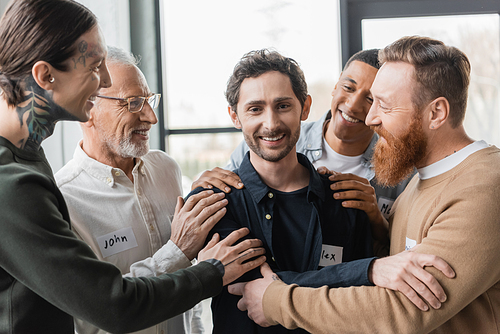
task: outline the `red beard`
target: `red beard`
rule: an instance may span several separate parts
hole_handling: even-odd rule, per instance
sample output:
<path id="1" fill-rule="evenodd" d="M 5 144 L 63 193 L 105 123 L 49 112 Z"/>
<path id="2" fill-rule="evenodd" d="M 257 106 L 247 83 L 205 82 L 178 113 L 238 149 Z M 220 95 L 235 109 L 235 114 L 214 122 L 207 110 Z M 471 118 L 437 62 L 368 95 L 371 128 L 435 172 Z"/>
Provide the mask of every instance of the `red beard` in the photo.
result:
<path id="1" fill-rule="evenodd" d="M 380 124 L 372 127 L 378 135 L 386 140 L 385 143 L 380 140 L 377 142 L 372 160 L 374 165 L 377 183 L 385 187 L 393 187 L 405 180 L 414 169 L 417 163 L 423 159 L 425 155 L 427 146 L 427 140 L 422 129 L 422 121 L 421 117 L 417 116 L 412 119 L 407 131 L 399 137 L 395 137 L 384 129 Z"/>

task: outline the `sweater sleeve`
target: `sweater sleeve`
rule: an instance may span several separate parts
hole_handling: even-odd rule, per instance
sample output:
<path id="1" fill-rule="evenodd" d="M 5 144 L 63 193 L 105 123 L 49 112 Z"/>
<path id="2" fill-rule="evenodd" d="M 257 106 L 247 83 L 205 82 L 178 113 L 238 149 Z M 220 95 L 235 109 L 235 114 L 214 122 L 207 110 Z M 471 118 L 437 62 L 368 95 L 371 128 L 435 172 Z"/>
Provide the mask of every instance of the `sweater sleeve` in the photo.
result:
<path id="1" fill-rule="evenodd" d="M 500 240 L 498 236 L 500 209 L 499 205 L 500 195 L 499 178 L 484 170 L 475 170 L 465 177 L 451 180 L 457 184 L 447 184 L 437 196 L 431 196 L 427 193 L 420 195 L 435 199 L 427 212 L 412 199 L 411 207 L 418 207 L 420 219 L 424 221 L 421 225 L 408 223 L 408 233 L 415 236 L 419 245 L 416 251 L 440 256 L 454 268 L 457 277 L 449 279 L 433 267 L 425 268 L 436 277 L 446 292 L 448 299 L 439 310 L 420 311 L 401 293 L 377 287 L 358 287 L 331 289 L 324 287 L 317 289 L 305 288 L 277 283 L 271 284 L 265 292 L 263 303 L 267 319 L 273 323 L 279 323 L 290 329 L 300 327 L 315 333 L 363 333 L 367 332 L 390 333 L 427 333 L 445 324 L 441 332 L 467 333 L 474 332 L 490 332 L 498 330 L 498 319 L 500 291 Z M 404 243 L 406 231 L 397 237 Z M 409 213 L 410 220 L 416 216 Z"/>
<path id="2" fill-rule="evenodd" d="M 118 268 L 106 262 L 99 261 L 89 247 L 74 235 L 67 220 L 67 210 L 62 195 L 51 178 L 41 174 L 26 172 L 20 173 L 8 183 L 4 183 L 5 187 L 0 194 L 0 201 L 2 216 L 0 231 L 2 238 L 0 245 L 0 266 L 13 277 L 37 294 L 52 304 L 74 316 L 89 322 L 102 329 L 113 332 L 135 331 L 149 327 L 187 310 L 203 299 L 216 295 L 222 288 L 222 276 L 215 266 L 205 262 L 189 268 L 152 278 L 123 278 Z"/>

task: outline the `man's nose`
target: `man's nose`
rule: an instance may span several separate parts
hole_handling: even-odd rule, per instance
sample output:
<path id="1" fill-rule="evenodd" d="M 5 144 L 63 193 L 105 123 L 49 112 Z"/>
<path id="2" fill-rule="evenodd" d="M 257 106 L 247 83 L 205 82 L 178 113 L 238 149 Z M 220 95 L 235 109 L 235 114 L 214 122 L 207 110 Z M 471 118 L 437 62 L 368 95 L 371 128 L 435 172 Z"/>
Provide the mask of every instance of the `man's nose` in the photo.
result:
<path id="1" fill-rule="evenodd" d="M 140 116 L 141 121 L 143 121 L 148 122 L 152 124 L 156 124 L 158 121 L 157 117 L 154 111 L 149 104 L 147 100 L 146 100 L 140 113 L 141 113 L 141 118 Z"/>
<path id="2" fill-rule="evenodd" d="M 347 99 L 345 103 L 346 105 L 352 113 L 356 113 L 359 114 L 361 113 L 366 114 L 370 106 L 368 102 L 362 94 L 356 93 L 354 94 L 353 94 Z"/>
<path id="3" fill-rule="evenodd" d="M 279 120 L 278 113 L 271 108 L 266 108 L 265 113 L 265 117 L 264 126 L 271 131 L 272 131 L 279 127 L 280 122 Z"/>
<path id="4" fill-rule="evenodd" d="M 377 111 L 376 103 L 374 102 L 370 108 L 367 115 L 365 119 L 365 124 L 368 126 L 372 126 L 377 125 L 381 123 Z"/>

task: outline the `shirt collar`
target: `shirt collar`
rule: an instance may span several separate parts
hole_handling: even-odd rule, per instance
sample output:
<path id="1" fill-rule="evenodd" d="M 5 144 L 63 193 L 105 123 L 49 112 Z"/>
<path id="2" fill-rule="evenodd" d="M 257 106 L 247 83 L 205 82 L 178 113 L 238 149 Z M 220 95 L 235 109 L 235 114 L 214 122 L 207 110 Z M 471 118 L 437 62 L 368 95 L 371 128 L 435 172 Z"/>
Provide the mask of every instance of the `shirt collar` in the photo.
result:
<path id="1" fill-rule="evenodd" d="M 304 131 L 301 126 L 301 137 L 299 137 L 299 141 L 297 144 L 297 148 L 304 147 L 304 151 L 316 151 L 322 149 L 324 128 L 326 121 L 331 119 L 331 112 L 329 111 L 321 116 L 321 118 L 314 122 L 308 130 L 309 131 Z M 301 140 L 305 140 L 305 144 L 301 144 Z"/>
<path id="2" fill-rule="evenodd" d="M 266 185 L 261 179 L 250 161 L 250 152 L 247 152 L 239 168 L 236 172 L 240 177 L 246 188 L 253 198 L 256 203 L 259 203 L 269 192 L 271 188 Z M 323 183 L 321 177 L 307 158 L 307 157 L 300 153 L 297 153 L 298 162 L 308 169 L 310 177 L 307 194 L 307 195 L 310 202 L 312 193 L 323 201 L 325 197 L 325 192 Z"/>
<path id="3" fill-rule="evenodd" d="M 474 153 L 489 146 L 485 141 L 481 140 L 470 144 L 457 152 L 438 161 L 428 166 L 418 169 L 417 169 L 420 179 L 423 180 L 429 179 L 444 173 L 452 169 L 458 165 L 463 161 L 469 156 Z"/>
<path id="4" fill-rule="evenodd" d="M 126 174 L 119 168 L 115 168 L 108 165 L 102 163 L 88 156 L 82 148 L 83 141 L 80 141 L 78 144 L 73 157 L 74 161 L 86 172 L 91 176 L 107 184 L 108 186 L 113 187 L 114 184 L 117 177 L 123 176 Z M 135 158 L 136 162 L 133 171 L 134 175 L 139 171 L 144 175 L 144 164 L 143 160 L 139 158 Z"/>
<path id="5" fill-rule="evenodd" d="M 378 134 L 376 133 L 374 133 L 368 147 L 363 154 L 363 158 L 367 167 L 372 167 L 372 165 L 371 160 L 374 153 L 375 146 L 379 138 Z"/>

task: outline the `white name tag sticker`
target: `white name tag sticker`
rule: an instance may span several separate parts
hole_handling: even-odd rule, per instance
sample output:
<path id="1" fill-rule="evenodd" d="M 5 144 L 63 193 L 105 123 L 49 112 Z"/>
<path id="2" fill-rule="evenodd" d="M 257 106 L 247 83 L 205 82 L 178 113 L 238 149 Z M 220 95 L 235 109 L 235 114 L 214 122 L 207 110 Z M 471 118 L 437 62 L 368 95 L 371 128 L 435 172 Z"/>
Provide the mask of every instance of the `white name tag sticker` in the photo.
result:
<path id="1" fill-rule="evenodd" d="M 391 213 L 391 210 L 394 203 L 394 200 L 384 197 L 379 197 L 378 200 L 378 205 L 379 209 L 385 218 L 388 219 Z"/>
<path id="2" fill-rule="evenodd" d="M 405 250 L 409 250 L 415 246 L 416 246 L 417 242 L 414 240 L 410 239 L 407 237 L 406 236 L 406 241 Z"/>
<path id="3" fill-rule="evenodd" d="M 323 266 L 324 267 L 342 263 L 343 247 L 328 245 L 323 244 L 322 247 L 321 257 L 320 259 L 319 266 Z"/>
<path id="4" fill-rule="evenodd" d="M 107 234 L 96 238 L 98 244 L 103 258 L 109 257 L 110 256 L 124 251 L 138 246 L 135 236 L 131 227 L 127 227 Z"/>

